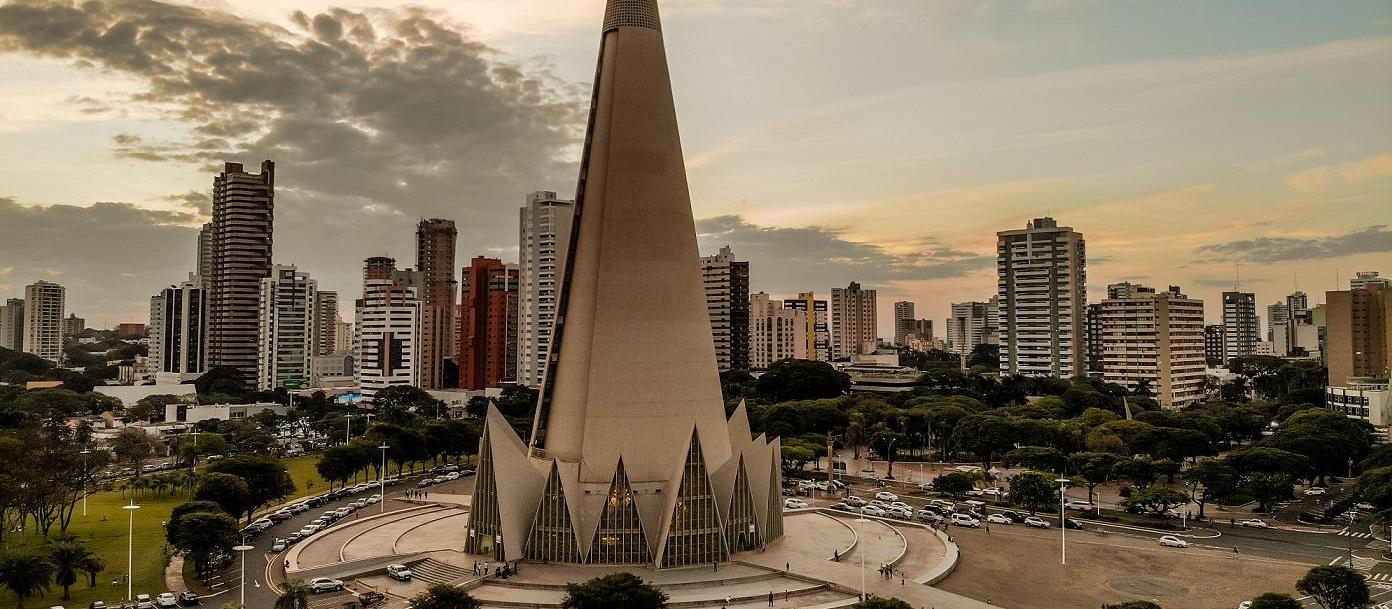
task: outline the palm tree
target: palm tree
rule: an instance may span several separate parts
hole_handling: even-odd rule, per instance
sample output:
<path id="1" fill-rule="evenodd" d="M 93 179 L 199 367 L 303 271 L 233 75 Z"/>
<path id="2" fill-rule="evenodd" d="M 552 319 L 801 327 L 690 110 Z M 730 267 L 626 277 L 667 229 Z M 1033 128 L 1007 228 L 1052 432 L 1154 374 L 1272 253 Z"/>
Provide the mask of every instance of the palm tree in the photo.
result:
<path id="1" fill-rule="evenodd" d="M 18 600 L 17 609 L 23 609 L 25 599 L 40 593 L 45 593 L 50 589 L 54 568 L 46 557 L 32 554 L 12 554 L 0 560 L 0 583 L 13 592 Z"/>
<path id="2" fill-rule="evenodd" d="M 90 554 L 79 564 L 79 570 L 86 574 L 89 579 L 89 587 L 95 587 L 97 584 L 97 575 L 105 569 L 106 564 L 104 559 L 95 554 Z"/>
<path id="3" fill-rule="evenodd" d="M 282 593 L 276 601 L 274 605 L 274 609 L 308 609 L 308 602 L 310 594 L 309 589 L 302 580 L 289 580 L 283 583 Z"/>
<path id="4" fill-rule="evenodd" d="M 50 560 L 54 568 L 54 582 L 63 587 L 63 600 L 70 600 L 70 587 L 77 582 L 79 573 L 87 560 L 95 555 L 89 550 L 81 539 L 70 535 L 64 535 L 55 539 L 49 543 Z"/>

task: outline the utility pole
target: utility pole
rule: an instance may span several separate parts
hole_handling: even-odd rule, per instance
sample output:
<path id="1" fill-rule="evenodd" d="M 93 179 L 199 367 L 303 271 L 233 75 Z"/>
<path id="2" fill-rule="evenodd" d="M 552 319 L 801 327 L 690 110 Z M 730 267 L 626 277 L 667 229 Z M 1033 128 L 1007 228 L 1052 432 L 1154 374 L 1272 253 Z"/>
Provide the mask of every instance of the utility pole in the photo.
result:
<path id="1" fill-rule="evenodd" d="M 835 460 L 834 446 L 835 436 L 829 432 L 826 436 L 826 447 L 828 464 L 827 468 L 828 478 L 828 493 L 835 493 L 836 489 L 834 476 Z"/>

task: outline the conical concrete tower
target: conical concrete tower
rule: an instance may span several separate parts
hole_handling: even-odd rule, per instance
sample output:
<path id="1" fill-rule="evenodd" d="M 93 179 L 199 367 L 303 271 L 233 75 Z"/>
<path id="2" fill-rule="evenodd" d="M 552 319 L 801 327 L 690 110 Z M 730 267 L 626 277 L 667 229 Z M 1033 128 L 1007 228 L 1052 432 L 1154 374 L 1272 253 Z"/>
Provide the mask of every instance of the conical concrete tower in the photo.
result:
<path id="1" fill-rule="evenodd" d="M 777 489 L 777 440 L 752 439 L 743 407 L 726 421 L 701 275 L 693 217 L 656 0 L 608 0 L 590 114 L 576 194 L 576 214 L 549 361 L 528 454 L 531 472 L 519 472 L 515 456 L 498 454 L 516 445 L 515 440 L 492 437 L 512 432 L 495 413 L 485 427 L 480 482 L 471 523 L 471 551 L 552 561 L 675 566 L 710 563 L 782 533 Z M 508 523 L 508 511 L 527 511 L 532 523 L 526 539 L 508 539 L 521 523 Z M 498 511 L 496 524 L 482 516 Z"/>

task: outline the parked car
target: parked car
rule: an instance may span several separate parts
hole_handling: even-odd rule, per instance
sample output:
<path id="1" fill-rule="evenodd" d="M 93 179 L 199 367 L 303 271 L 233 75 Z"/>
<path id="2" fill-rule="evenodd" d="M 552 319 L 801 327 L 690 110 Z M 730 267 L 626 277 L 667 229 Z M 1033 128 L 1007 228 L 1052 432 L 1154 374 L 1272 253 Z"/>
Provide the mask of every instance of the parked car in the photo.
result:
<path id="1" fill-rule="evenodd" d="M 980 497 L 985 495 L 984 490 L 980 489 L 973 488 L 965 492 L 965 495 L 975 497 Z"/>
<path id="2" fill-rule="evenodd" d="M 862 498 L 857 496 L 852 495 L 845 498 L 843 502 L 852 507 L 862 507 L 868 504 L 868 502 Z"/>
<path id="3" fill-rule="evenodd" d="M 1065 503 L 1066 509 L 1085 510 L 1093 509 L 1094 505 L 1087 501 L 1075 500 L 1070 500 Z"/>
<path id="4" fill-rule="evenodd" d="M 1304 494 L 1308 496 L 1321 496 L 1326 494 L 1326 490 L 1322 487 L 1312 487 L 1305 490 Z"/>
<path id="5" fill-rule="evenodd" d="M 271 547 L 270 551 L 273 553 L 278 553 L 285 550 L 289 544 L 286 539 L 277 537 L 274 541 Z"/>
<path id="6" fill-rule="evenodd" d="M 801 509 L 809 507 L 808 503 L 799 499 L 791 498 L 784 501 L 784 509 Z"/>
<path id="7" fill-rule="evenodd" d="M 1009 525 L 1014 523 L 1012 520 L 1003 514 L 994 513 L 989 515 L 986 520 L 988 523 Z"/>
<path id="8" fill-rule="evenodd" d="M 899 497 L 895 494 L 891 492 L 885 491 L 881 491 L 876 493 L 875 498 L 881 501 L 889 503 L 893 502 L 898 501 Z"/>
<path id="9" fill-rule="evenodd" d="M 960 513 L 953 513 L 950 518 L 950 522 L 954 525 L 975 528 L 980 527 L 980 520 L 968 514 Z"/>
<path id="10" fill-rule="evenodd" d="M 88 609 L 108 609 L 107 605 L 102 601 L 94 601 L 90 603 Z"/>
<path id="11" fill-rule="evenodd" d="M 178 606 L 177 597 L 171 592 L 165 592 L 158 595 L 155 599 L 156 606 L 162 608 L 172 608 Z"/>
<path id="12" fill-rule="evenodd" d="M 408 581 L 412 579 L 413 573 L 406 565 L 400 564 L 393 564 L 386 567 L 386 574 L 393 579 L 400 581 Z"/>
<path id="13" fill-rule="evenodd" d="M 1073 518 L 1067 518 L 1063 521 L 1066 529 L 1080 530 L 1084 530 L 1084 527 L 1081 521 Z"/>
<path id="14" fill-rule="evenodd" d="M 913 516 L 913 510 L 907 507 L 892 506 L 886 510 L 888 516 L 906 519 L 911 519 Z"/>
<path id="15" fill-rule="evenodd" d="M 1260 519 L 1248 519 L 1240 522 L 1239 524 L 1244 527 L 1255 528 L 1271 528 L 1271 525 Z"/>
<path id="16" fill-rule="evenodd" d="M 1025 519 L 1024 523 L 1027 527 L 1036 528 L 1041 528 L 1046 529 L 1051 528 L 1051 525 L 1046 521 L 1036 516 L 1030 516 Z"/>
<path id="17" fill-rule="evenodd" d="M 344 582 L 340 580 L 324 577 L 320 577 L 309 580 L 307 584 L 312 593 L 317 593 L 342 590 L 344 589 Z"/>
<path id="18" fill-rule="evenodd" d="M 1005 492 L 1002 488 L 995 487 L 983 489 L 984 495 L 995 498 L 1000 498 L 1004 496 Z"/>
<path id="19" fill-rule="evenodd" d="M 1160 545 L 1170 547 L 1183 548 L 1187 547 L 1187 542 L 1172 535 L 1167 535 L 1159 538 Z"/>
<path id="20" fill-rule="evenodd" d="M 901 501 L 896 501 L 891 503 L 889 507 L 894 508 L 900 508 L 912 511 L 914 508 L 910 505 Z"/>
<path id="21" fill-rule="evenodd" d="M 854 512 L 855 509 L 843 502 L 840 502 L 829 506 L 829 509 L 843 511 Z"/>
<path id="22" fill-rule="evenodd" d="M 934 490 L 934 485 L 930 482 L 926 482 L 924 483 L 920 483 L 917 487 L 919 491 L 930 492 Z"/>
<path id="23" fill-rule="evenodd" d="M 271 514 L 267 517 L 274 522 L 281 522 L 289 519 L 294 515 L 288 510 L 282 510 Z"/>
<path id="24" fill-rule="evenodd" d="M 956 505 L 952 502 L 941 499 L 933 499 L 929 501 L 929 505 L 935 506 L 948 512 L 955 511 Z"/>
<path id="25" fill-rule="evenodd" d="M 868 505 L 861 508 L 861 513 L 864 515 L 882 517 L 886 516 L 887 514 L 886 510 L 874 505 Z"/>
<path id="26" fill-rule="evenodd" d="M 155 605 L 150 595 L 146 594 L 138 594 L 135 598 L 135 609 L 154 609 Z"/>
<path id="27" fill-rule="evenodd" d="M 920 521 L 930 523 L 939 523 L 943 518 L 941 514 L 930 510 L 925 509 L 919 511 L 916 518 Z"/>
<path id="28" fill-rule="evenodd" d="M 1019 513 L 1012 510 L 1005 510 L 1000 513 L 1009 519 L 1014 523 L 1021 523 L 1025 520 L 1025 516 Z"/>
<path id="29" fill-rule="evenodd" d="M 382 593 L 374 591 L 367 591 L 358 595 L 359 604 L 363 607 L 369 607 L 374 606 L 385 601 L 385 597 Z"/>

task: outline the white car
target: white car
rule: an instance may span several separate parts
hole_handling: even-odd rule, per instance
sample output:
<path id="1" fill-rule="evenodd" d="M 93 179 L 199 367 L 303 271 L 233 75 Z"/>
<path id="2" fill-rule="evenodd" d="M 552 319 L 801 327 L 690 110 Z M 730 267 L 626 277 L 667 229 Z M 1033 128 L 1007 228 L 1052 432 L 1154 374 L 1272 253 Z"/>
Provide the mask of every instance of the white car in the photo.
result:
<path id="1" fill-rule="evenodd" d="M 1159 538 L 1160 545 L 1170 547 L 1183 548 L 1187 548 L 1187 542 L 1172 535 L 1167 535 Z"/>
<path id="2" fill-rule="evenodd" d="M 1084 510 L 1088 510 L 1094 507 L 1090 502 L 1078 500 L 1070 500 L 1065 503 L 1066 509 Z"/>
<path id="3" fill-rule="evenodd" d="M 987 516 L 986 521 L 993 524 L 1001 524 L 1008 525 L 1013 524 L 1010 519 L 1002 514 L 992 513 Z"/>
<path id="4" fill-rule="evenodd" d="M 340 580 L 324 577 L 320 577 L 309 580 L 306 585 L 314 593 L 344 590 L 344 582 Z"/>
<path id="5" fill-rule="evenodd" d="M 1036 516 L 1030 516 L 1025 519 L 1024 523 L 1027 527 L 1048 529 L 1052 526 L 1046 521 Z"/>
<path id="6" fill-rule="evenodd" d="M 154 609 L 154 603 L 149 594 L 138 594 L 135 598 L 135 605 L 136 609 Z"/>
<path id="7" fill-rule="evenodd" d="M 177 607 L 178 605 L 176 596 L 171 592 L 166 592 L 159 595 L 155 598 L 156 607 L 167 608 Z"/>
<path id="8" fill-rule="evenodd" d="M 863 515 L 883 517 L 887 515 L 886 510 L 874 505 L 868 505 L 861 508 L 861 512 Z"/>
<path id="9" fill-rule="evenodd" d="M 951 515 L 951 524 L 958 526 L 963 526 L 973 528 L 979 528 L 981 521 L 975 518 L 970 515 L 961 513 L 955 513 Z"/>
<path id="10" fill-rule="evenodd" d="M 809 504 L 802 500 L 790 498 L 784 501 L 784 509 L 801 509 L 809 507 Z"/>
<path id="11" fill-rule="evenodd" d="M 980 497 L 985 495 L 984 490 L 978 489 L 973 488 L 973 489 L 966 491 L 964 495 L 976 497 Z"/>
<path id="12" fill-rule="evenodd" d="M 381 494 L 375 493 L 368 498 L 368 504 L 376 504 L 382 500 Z"/>
<path id="13" fill-rule="evenodd" d="M 999 498 L 1004 496 L 1006 492 L 1002 489 L 997 487 L 991 487 L 983 490 L 984 495 Z"/>
<path id="14" fill-rule="evenodd" d="M 879 491 L 875 496 L 878 500 L 890 503 L 892 503 L 899 500 L 899 498 L 896 494 L 886 491 Z"/>
<path id="15" fill-rule="evenodd" d="M 1305 490 L 1304 494 L 1308 496 L 1321 496 L 1325 494 L 1326 490 L 1322 487 L 1312 487 Z"/>
<path id="16" fill-rule="evenodd" d="M 277 553 L 285 550 L 289 544 L 287 540 L 283 538 L 276 538 L 273 543 L 270 550 L 273 553 Z"/>
<path id="17" fill-rule="evenodd" d="M 905 507 L 892 506 L 885 511 L 890 516 L 905 519 L 911 519 L 913 516 L 913 511 L 911 508 Z"/>
<path id="18" fill-rule="evenodd" d="M 894 508 L 899 508 L 906 509 L 912 511 L 914 508 L 910 505 L 901 501 L 896 501 L 891 503 L 889 507 Z"/>
<path id="19" fill-rule="evenodd" d="M 844 501 L 845 504 L 852 507 L 862 507 L 868 504 L 868 502 L 862 498 L 853 495 L 845 498 Z"/>
<path id="20" fill-rule="evenodd" d="M 1248 519 L 1240 522 L 1239 524 L 1244 527 L 1268 529 L 1272 526 L 1260 519 Z"/>
<path id="21" fill-rule="evenodd" d="M 917 488 L 921 491 L 928 492 L 935 490 L 932 483 L 920 483 Z"/>
<path id="22" fill-rule="evenodd" d="M 411 580 L 413 575 L 411 571 L 407 566 L 400 564 L 392 564 L 387 567 L 386 570 L 387 575 L 393 579 L 400 581 L 407 581 Z"/>
<path id="23" fill-rule="evenodd" d="M 942 520 L 942 516 L 936 512 L 924 509 L 926 510 L 920 510 L 917 514 L 917 519 L 924 522 L 937 523 Z"/>

